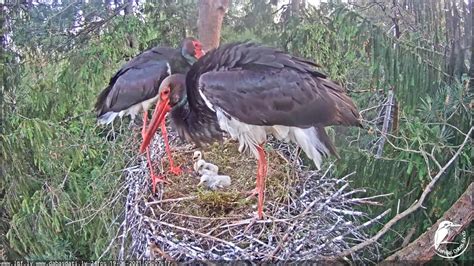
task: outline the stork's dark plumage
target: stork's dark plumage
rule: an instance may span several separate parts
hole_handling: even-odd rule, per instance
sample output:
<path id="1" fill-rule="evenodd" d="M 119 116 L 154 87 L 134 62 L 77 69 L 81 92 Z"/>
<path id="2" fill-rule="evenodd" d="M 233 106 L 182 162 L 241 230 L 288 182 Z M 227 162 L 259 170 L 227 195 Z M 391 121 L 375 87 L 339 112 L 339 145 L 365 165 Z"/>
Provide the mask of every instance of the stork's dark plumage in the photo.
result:
<path id="1" fill-rule="evenodd" d="M 167 112 L 171 112 L 171 117 L 181 137 L 198 144 L 220 139 L 224 130 L 240 142 L 239 151 L 249 149 L 258 159 L 257 185 L 259 218 L 263 215 L 264 188 L 267 169 L 263 146 L 268 134 L 272 134 L 279 139 L 293 142 L 299 145 L 319 169 L 323 158 L 331 154 L 338 155 L 323 127 L 333 125 L 360 126 L 358 111 L 351 99 L 346 95 L 343 88 L 327 79 L 325 75 L 315 70 L 316 64 L 310 61 L 289 55 L 275 49 L 247 43 L 224 45 L 208 53 L 197 62 L 186 75 L 171 75 L 162 82 L 159 93 L 159 101 L 151 122 L 141 147 L 141 152 L 147 147 L 158 126 L 164 119 Z"/>
<path id="2" fill-rule="evenodd" d="M 108 85 L 100 94 L 95 105 L 99 124 L 109 124 L 118 116 L 130 115 L 133 121 L 138 112 L 143 111 L 143 128 L 142 135 L 144 134 L 148 117 L 147 110 L 157 100 L 159 87 L 162 81 L 168 76 L 172 74 L 179 73 L 183 74 L 187 72 L 192 64 L 203 55 L 202 47 L 199 41 L 192 37 L 188 37 L 183 40 L 180 48 L 176 49 L 167 47 L 155 47 L 145 51 L 135 57 L 121 67 L 110 80 Z M 171 171 L 178 173 L 180 167 L 174 167 L 170 152 L 166 134 L 166 129 L 163 122 L 162 129 L 165 140 L 166 147 L 170 161 Z M 153 190 L 157 181 L 153 171 L 149 155 L 147 150 L 147 157 L 153 181 Z"/>

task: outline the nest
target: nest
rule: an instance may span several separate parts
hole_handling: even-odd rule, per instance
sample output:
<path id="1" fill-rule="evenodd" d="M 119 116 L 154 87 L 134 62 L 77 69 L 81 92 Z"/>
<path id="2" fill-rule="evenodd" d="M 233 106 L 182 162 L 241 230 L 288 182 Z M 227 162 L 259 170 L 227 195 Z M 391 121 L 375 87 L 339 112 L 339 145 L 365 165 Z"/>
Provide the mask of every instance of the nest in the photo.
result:
<path id="1" fill-rule="evenodd" d="M 219 172 L 232 177 L 232 184 L 229 188 L 217 191 L 210 191 L 197 186 L 199 179 L 192 171 L 192 155 L 194 150 L 192 146 L 180 143 L 176 134 L 170 129 L 169 136 L 175 161 L 182 166 L 183 174 L 179 176 L 167 175 L 169 183 L 157 185 L 157 191 L 153 194 L 151 190 L 151 181 L 144 155 L 136 166 L 125 169 L 127 195 L 124 221 L 121 226 L 121 241 L 118 259 L 165 259 L 185 261 L 194 260 L 233 260 L 237 259 L 254 260 L 287 260 L 291 259 L 306 260 L 333 256 L 369 238 L 365 230 L 379 218 L 370 220 L 366 214 L 357 209 L 358 205 L 377 202 L 369 200 L 376 197 L 363 198 L 364 189 L 351 189 L 347 176 L 342 178 L 331 177 L 330 165 L 325 172 L 312 171 L 302 163 L 297 147 L 271 140 L 266 145 L 268 168 L 263 221 L 256 218 L 256 197 L 249 198 L 243 192 L 248 191 L 255 187 L 256 160 L 250 154 L 240 154 L 237 150 L 237 145 L 231 141 L 213 145 L 202 150 L 205 159 L 219 166 Z M 163 141 L 157 134 L 151 146 L 152 158 L 154 162 L 165 161 L 165 151 Z M 370 257 L 378 255 L 375 247 L 369 250 Z M 169 169 L 163 162 L 157 169 Z M 357 259 L 360 254 L 353 254 L 353 258 Z"/>

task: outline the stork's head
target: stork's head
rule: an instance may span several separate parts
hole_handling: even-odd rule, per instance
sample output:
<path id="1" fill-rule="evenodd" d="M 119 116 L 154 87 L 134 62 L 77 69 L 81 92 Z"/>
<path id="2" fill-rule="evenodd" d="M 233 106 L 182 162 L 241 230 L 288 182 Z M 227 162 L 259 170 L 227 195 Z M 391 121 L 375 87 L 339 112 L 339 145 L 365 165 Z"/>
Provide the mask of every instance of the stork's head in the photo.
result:
<path id="1" fill-rule="evenodd" d="M 193 161 L 198 161 L 202 159 L 202 153 L 199 151 L 195 151 L 193 155 Z"/>
<path id="2" fill-rule="evenodd" d="M 159 93 L 159 97 L 158 104 L 162 104 L 166 103 L 171 109 L 177 105 L 184 104 L 187 98 L 186 91 L 185 79 L 185 75 L 181 74 L 173 74 L 164 79 L 160 85 L 158 95 Z"/>
<path id="3" fill-rule="evenodd" d="M 187 102 L 187 98 L 185 80 L 185 75 L 181 74 L 173 74 L 164 79 L 161 84 L 159 90 L 158 94 L 159 98 L 151 121 L 140 148 L 140 152 L 143 152 L 149 144 L 156 131 L 161 123 L 165 120 L 166 114 L 174 108 L 185 105 Z"/>
<path id="4" fill-rule="evenodd" d="M 197 61 L 198 59 L 204 55 L 204 53 L 202 49 L 202 45 L 200 41 L 192 37 L 187 37 L 182 41 L 181 46 L 181 51 L 182 55 L 188 62 L 191 65 Z"/>
<path id="5" fill-rule="evenodd" d="M 209 175 L 205 174 L 200 177 L 200 182 L 198 183 L 198 187 L 199 186 L 208 182 L 211 178 Z"/>
<path id="6" fill-rule="evenodd" d="M 199 159 L 197 162 L 197 172 L 201 172 L 203 169 L 204 171 L 204 169 L 206 162 L 203 160 Z"/>

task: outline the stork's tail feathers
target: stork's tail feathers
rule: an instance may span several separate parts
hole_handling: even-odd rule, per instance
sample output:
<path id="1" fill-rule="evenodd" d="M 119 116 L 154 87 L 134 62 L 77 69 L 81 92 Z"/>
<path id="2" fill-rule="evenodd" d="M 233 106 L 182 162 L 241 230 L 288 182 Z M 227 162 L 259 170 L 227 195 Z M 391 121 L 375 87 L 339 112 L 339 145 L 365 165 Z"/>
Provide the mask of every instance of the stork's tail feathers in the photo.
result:
<path id="1" fill-rule="evenodd" d="M 112 123 L 113 121 L 119 114 L 118 112 L 108 112 L 104 114 L 103 114 L 97 118 L 98 124 L 107 124 L 105 125 Z"/>
<path id="2" fill-rule="evenodd" d="M 324 158 L 329 156 L 334 155 L 339 158 L 334 145 L 331 141 L 324 128 L 322 127 L 314 127 L 310 128 L 302 129 L 297 129 L 293 130 L 294 135 L 293 140 L 302 148 L 305 153 L 314 163 L 317 168 L 321 170 L 321 165 Z"/>
<path id="3" fill-rule="evenodd" d="M 94 106 L 94 110 L 96 111 L 98 119 L 101 120 L 101 117 L 105 115 L 107 114 L 105 112 L 104 114 L 106 107 L 106 103 L 107 97 L 110 92 L 112 88 L 111 84 L 110 86 L 109 84 L 105 89 L 101 91 Z M 101 123 L 100 120 L 99 123 Z"/>
<path id="4" fill-rule="evenodd" d="M 335 147 L 332 141 L 331 141 L 324 128 L 319 126 L 314 126 L 316 127 L 313 127 L 316 133 L 316 135 L 322 145 L 326 148 L 329 153 L 330 154 L 325 154 L 326 156 L 331 155 L 335 156 L 336 158 L 340 159 L 340 156 L 339 156 Z"/>
<path id="5" fill-rule="evenodd" d="M 105 110 L 106 112 L 106 103 L 107 97 L 111 90 L 113 86 L 109 85 L 100 93 L 94 106 L 95 112 L 96 110 L 97 116 L 98 124 L 110 124 L 116 118 L 119 113 L 110 111 L 104 113 Z"/>
<path id="6" fill-rule="evenodd" d="M 319 170 L 320 170 L 323 158 L 328 156 L 333 155 L 339 158 L 334 145 L 331 141 L 325 130 L 323 126 L 317 126 L 309 128 L 286 127 L 284 126 L 272 126 L 272 132 L 274 136 L 281 140 L 290 141 L 296 144 L 302 148 L 305 153 L 314 163 Z"/>

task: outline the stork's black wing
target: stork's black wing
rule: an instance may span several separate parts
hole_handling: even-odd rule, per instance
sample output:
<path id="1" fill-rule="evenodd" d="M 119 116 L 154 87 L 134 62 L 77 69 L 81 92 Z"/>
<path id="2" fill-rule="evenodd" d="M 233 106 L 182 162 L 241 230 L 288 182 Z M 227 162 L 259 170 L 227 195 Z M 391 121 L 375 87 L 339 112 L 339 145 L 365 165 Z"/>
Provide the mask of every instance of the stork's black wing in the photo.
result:
<path id="1" fill-rule="evenodd" d="M 123 65 L 112 77 L 109 82 L 109 85 L 113 85 L 119 77 L 131 69 L 136 68 L 142 68 L 144 64 L 164 60 L 170 60 L 176 53 L 176 49 L 168 47 L 154 47 L 141 53 L 134 57 Z"/>
<path id="2" fill-rule="evenodd" d="M 322 74 L 314 69 L 315 64 L 286 54 L 271 48 L 248 45 L 243 49 L 236 49 L 240 46 L 231 46 L 216 50 L 220 55 L 213 60 L 198 62 L 204 65 L 200 68 L 193 66 L 191 71 L 201 70 L 197 84 L 192 90 L 200 90 L 199 94 L 214 108 L 220 108 L 228 114 L 245 123 L 257 125 L 281 125 L 303 127 L 335 125 L 359 125 L 359 114 L 353 102 L 345 93 L 343 88 L 328 79 Z M 194 80 L 187 80 L 188 86 Z"/>
<path id="3" fill-rule="evenodd" d="M 156 47 L 139 54 L 121 67 L 110 80 L 109 84 L 100 94 L 95 105 L 98 117 L 108 112 L 118 112 L 126 109 L 136 104 L 156 96 L 161 82 L 170 73 L 169 64 L 169 60 L 176 56 L 176 49 L 164 47 Z"/>
<path id="4" fill-rule="evenodd" d="M 110 111 L 118 112 L 136 104 L 155 97 L 158 93 L 159 86 L 162 80 L 169 75 L 166 62 L 160 61 L 146 64 L 141 68 L 134 68 L 121 75 L 114 84 L 113 89 L 109 94 L 107 98 L 106 104 Z"/>

